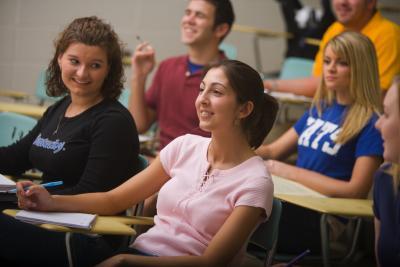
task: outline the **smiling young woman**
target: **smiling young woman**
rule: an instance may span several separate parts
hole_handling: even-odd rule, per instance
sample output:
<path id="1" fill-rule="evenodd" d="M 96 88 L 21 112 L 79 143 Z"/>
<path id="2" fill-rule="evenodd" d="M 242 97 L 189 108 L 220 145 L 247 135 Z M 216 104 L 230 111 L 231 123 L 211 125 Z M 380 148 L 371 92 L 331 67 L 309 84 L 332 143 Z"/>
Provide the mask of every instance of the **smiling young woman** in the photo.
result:
<path id="1" fill-rule="evenodd" d="M 345 32 L 335 37 L 329 41 L 324 51 L 323 73 L 319 87 L 314 97 L 310 111 L 306 111 L 297 123 L 275 142 L 260 147 L 257 151 L 266 161 L 267 166 L 271 173 L 300 183 L 330 197 L 353 198 L 365 198 L 371 188 L 373 180 L 373 174 L 381 164 L 383 151 L 381 134 L 373 127 L 381 109 L 381 94 L 379 88 L 379 81 L 377 59 L 373 44 L 367 37 L 355 32 Z M 321 248 L 320 227 L 320 214 L 289 204 L 284 204 L 282 213 L 277 250 L 282 253 L 297 253 L 305 248 L 309 248 L 313 253 L 318 254 Z M 280 161 L 297 150 L 298 155 L 295 166 Z M 305 220 L 295 220 L 300 217 L 308 218 Z"/>
<path id="2" fill-rule="evenodd" d="M 102 47 L 96 46 L 91 46 L 80 43 L 72 43 L 64 53 L 59 56 L 58 61 L 61 71 L 61 76 L 64 83 L 72 100 L 71 105 L 80 105 L 82 110 L 81 112 L 103 100 L 102 88 L 104 81 L 108 75 L 109 67 L 106 51 Z M 70 114 L 74 116 L 80 113 Z"/>
<path id="3" fill-rule="evenodd" d="M 389 164 L 384 164 L 375 176 L 374 187 L 374 195 L 375 233 L 375 246 L 377 265 L 381 267 L 390 266 L 400 266 L 400 256 L 399 252 L 400 244 L 399 234 L 400 216 L 400 172 L 399 168 L 400 160 L 400 76 L 397 76 L 387 93 L 384 100 L 384 112 L 375 125 L 381 132 L 384 143 L 384 159 Z"/>
<path id="4" fill-rule="evenodd" d="M 60 195 L 107 191 L 119 185 L 138 172 L 140 165 L 138 159 L 139 147 L 138 136 L 134 122 L 128 110 L 117 101 L 123 87 L 122 53 L 118 37 L 110 25 L 95 17 L 86 17 L 73 20 L 58 37 L 55 43 L 55 52 L 47 70 L 47 93 L 52 96 L 64 96 L 61 100 L 50 106 L 34 128 L 22 139 L 13 145 L 0 148 L 0 172 L 4 174 L 19 174 L 34 167 L 43 173 L 42 179 L 44 183 L 59 180 L 63 182 L 62 186 L 52 188 L 51 192 Z M 0 265 L 9 266 L 18 265 L 22 266 L 41 265 L 64 266 L 58 260 L 65 258 L 65 234 L 52 232 L 12 220 L 8 216 L 0 215 L 0 247 L 13 249 L 12 251 L 2 250 L 0 257 Z M 25 257 L 16 257 L 15 250 L 23 253 Z M 1 208 L 16 207 L 15 202 Z M 44 253 L 37 255 L 35 249 Z M 53 253 L 46 253 L 54 248 Z M 35 257 L 36 263 L 32 262 Z M 7 264 L 2 263 L 7 260 Z"/>
<path id="5" fill-rule="evenodd" d="M 159 155 L 150 166 L 119 187 L 106 193 L 83 194 L 74 196 L 52 196 L 42 187 L 33 185 L 28 192 L 21 190 L 27 183 L 18 183 L 18 194 L 21 208 L 54 211 L 76 211 L 103 214 L 114 214 L 141 201 L 158 191 L 157 214 L 154 218 L 155 225 L 148 231 L 140 235 L 130 247 L 118 252 L 111 250 L 101 242 L 80 242 L 85 250 L 73 249 L 77 266 L 92 266 L 104 260 L 99 266 L 129 265 L 136 266 L 239 266 L 245 253 L 246 243 L 250 235 L 261 222 L 267 220 L 271 213 L 273 194 L 273 187 L 271 179 L 262 159 L 255 154 L 253 149 L 261 144 L 274 123 L 278 107 L 277 101 L 272 97 L 265 94 L 262 81 L 258 73 L 249 66 L 238 61 L 224 61 L 210 67 L 202 82 L 196 104 L 197 113 L 200 118 L 200 128 L 211 132 L 211 138 L 188 134 L 178 137 L 161 150 Z M 60 258 L 60 265 L 66 260 Z"/>

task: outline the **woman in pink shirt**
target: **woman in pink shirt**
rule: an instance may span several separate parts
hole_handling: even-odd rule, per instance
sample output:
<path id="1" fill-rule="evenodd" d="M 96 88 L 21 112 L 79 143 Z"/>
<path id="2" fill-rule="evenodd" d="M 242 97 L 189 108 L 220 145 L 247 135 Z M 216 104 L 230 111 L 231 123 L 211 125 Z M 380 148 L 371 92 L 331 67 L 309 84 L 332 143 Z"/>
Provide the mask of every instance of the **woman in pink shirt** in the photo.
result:
<path id="1" fill-rule="evenodd" d="M 73 250 L 79 266 L 95 264 L 107 258 L 100 266 L 132 265 L 139 266 L 238 266 L 244 253 L 248 239 L 259 223 L 268 219 L 271 211 L 273 195 L 273 185 L 262 159 L 254 153 L 254 149 L 260 145 L 273 125 L 278 107 L 276 100 L 263 92 L 263 84 L 257 72 L 247 65 L 238 61 L 224 61 L 211 67 L 201 83 L 199 95 L 196 101 L 196 107 L 201 129 L 211 132 L 211 138 L 189 135 L 180 136 L 164 148 L 152 164 L 146 169 L 115 189 L 105 193 L 95 193 L 70 196 L 60 196 L 50 195 L 43 187 L 33 186 L 25 192 L 22 188 L 33 185 L 29 182 L 17 183 L 20 208 L 35 210 L 84 212 L 105 215 L 118 213 L 159 191 L 157 207 L 157 214 L 154 218 L 155 225 L 147 232 L 139 236 L 131 246 L 120 254 L 99 252 L 94 246 Z"/>

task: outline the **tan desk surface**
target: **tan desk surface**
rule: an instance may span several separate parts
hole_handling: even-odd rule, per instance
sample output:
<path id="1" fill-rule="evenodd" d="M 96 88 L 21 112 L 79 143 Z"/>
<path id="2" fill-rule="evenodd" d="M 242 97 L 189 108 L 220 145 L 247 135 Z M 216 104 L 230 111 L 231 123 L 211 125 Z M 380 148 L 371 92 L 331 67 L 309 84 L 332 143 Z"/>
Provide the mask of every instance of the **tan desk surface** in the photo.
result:
<path id="1" fill-rule="evenodd" d="M 247 33 L 252 33 L 258 35 L 256 36 L 269 37 L 274 37 L 289 38 L 293 38 L 293 34 L 286 32 L 278 32 L 265 29 L 263 29 L 251 26 L 244 25 L 234 24 L 232 28 L 235 31 Z M 319 39 L 309 38 L 305 38 L 305 42 L 310 45 L 319 46 L 320 42 L 320 40 Z"/>
<path id="2" fill-rule="evenodd" d="M 153 219 L 148 217 L 138 217 L 116 216 L 97 216 L 96 220 L 91 230 L 87 230 L 72 228 L 50 224 L 41 224 L 40 227 L 50 230 L 54 231 L 65 232 L 88 233 L 93 234 L 101 234 L 124 235 L 135 235 L 136 233 L 134 229 L 129 225 L 153 225 Z M 11 209 L 5 209 L 3 213 L 14 217 L 19 210 Z"/>
<path id="3" fill-rule="evenodd" d="M 307 196 L 303 196 L 284 194 L 276 194 L 275 197 L 279 199 L 299 206 L 313 210 L 319 212 L 333 215 L 352 216 L 373 217 L 372 200 L 360 199 L 328 198 L 330 197 L 324 198 Z"/>
<path id="4" fill-rule="evenodd" d="M 24 92 L 9 90 L 0 89 L 0 96 L 2 96 L 16 99 L 17 100 L 21 100 L 25 99 L 29 97 L 29 94 Z"/>
<path id="5" fill-rule="evenodd" d="M 277 92 L 270 92 L 269 94 L 274 97 L 279 101 L 283 103 L 292 104 L 303 104 L 310 105 L 313 99 L 305 96 L 297 95 L 291 93 Z"/>
<path id="6" fill-rule="evenodd" d="M 14 112 L 17 113 L 37 118 L 40 118 L 46 110 L 48 108 L 45 106 L 41 106 L 29 104 L 15 103 L 4 102 L 0 102 L 0 111 Z"/>

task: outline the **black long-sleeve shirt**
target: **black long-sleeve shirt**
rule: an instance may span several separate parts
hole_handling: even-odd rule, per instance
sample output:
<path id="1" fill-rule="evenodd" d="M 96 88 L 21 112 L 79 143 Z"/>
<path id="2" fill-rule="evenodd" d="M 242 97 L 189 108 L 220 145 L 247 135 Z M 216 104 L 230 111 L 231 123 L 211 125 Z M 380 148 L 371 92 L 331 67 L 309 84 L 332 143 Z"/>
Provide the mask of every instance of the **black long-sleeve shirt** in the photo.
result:
<path id="1" fill-rule="evenodd" d="M 13 145 L 0 148 L 0 173 L 13 175 L 20 174 L 29 169 L 35 168 L 43 172 L 43 182 L 62 180 L 64 183 L 62 187 L 51 189 L 51 193 L 64 194 L 76 194 L 90 192 L 107 191 L 117 186 L 138 172 L 139 168 L 138 156 L 139 150 L 138 136 L 135 124 L 129 111 L 117 101 L 104 100 L 78 115 L 70 118 L 64 117 L 65 112 L 72 99 L 67 96 L 49 108 L 34 128 L 22 139 Z"/>

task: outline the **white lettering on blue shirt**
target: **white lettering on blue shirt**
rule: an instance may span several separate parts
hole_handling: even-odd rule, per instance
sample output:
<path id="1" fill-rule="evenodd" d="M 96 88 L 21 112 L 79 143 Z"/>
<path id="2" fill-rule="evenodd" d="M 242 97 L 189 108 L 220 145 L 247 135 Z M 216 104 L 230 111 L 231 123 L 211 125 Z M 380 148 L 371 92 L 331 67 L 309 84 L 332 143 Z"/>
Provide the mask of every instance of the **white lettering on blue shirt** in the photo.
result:
<path id="1" fill-rule="evenodd" d="M 321 149 L 321 151 L 330 155 L 335 155 L 338 151 L 342 145 L 335 143 L 337 136 L 341 129 L 335 124 L 328 121 L 325 121 L 318 118 L 316 119 L 312 117 L 307 117 L 306 128 L 299 137 L 298 144 L 305 147 L 309 147 L 315 150 Z M 322 143 L 322 149 L 320 142 L 322 139 L 327 140 Z M 329 140 L 325 137 L 329 134 Z"/>
<path id="2" fill-rule="evenodd" d="M 32 144 L 35 145 L 35 146 L 50 150 L 52 150 L 55 155 L 57 153 L 64 149 L 65 142 L 60 142 L 58 139 L 54 141 L 52 141 L 46 138 L 42 138 L 40 133 Z"/>

